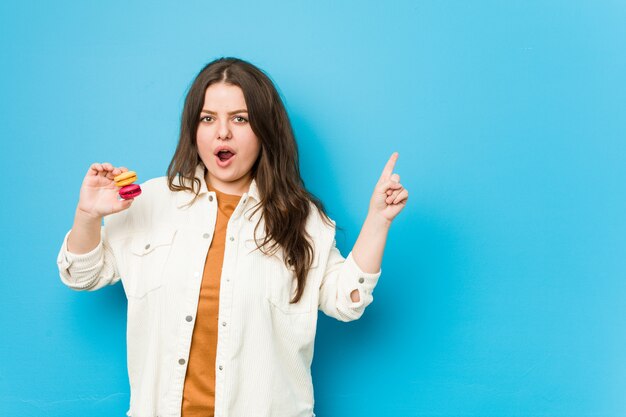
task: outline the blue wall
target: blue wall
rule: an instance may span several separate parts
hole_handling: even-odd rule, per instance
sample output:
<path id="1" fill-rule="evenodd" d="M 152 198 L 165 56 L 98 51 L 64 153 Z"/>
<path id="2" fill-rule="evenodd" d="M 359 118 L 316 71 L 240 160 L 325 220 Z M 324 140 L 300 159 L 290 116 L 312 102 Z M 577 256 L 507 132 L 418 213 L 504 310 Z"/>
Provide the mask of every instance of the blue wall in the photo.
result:
<path id="1" fill-rule="evenodd" d="M 306 186 L 325 202 L 332 217 L 346 230 L 337 236 L 338 246 L 346 256 L 358 235 L 374 185 L 388 157 L 396 150 L 401 154 L 396 169 L 412 197 L 392 226 L 374 301 L 360 321 L 344 324 L 321 315 L 313 367 L 318 416 L 626 416 L 626 218 L 626 3 L 614 1 L 279 1 L 89 2 L 64 0 L 55 2 L 1 2 L 0 7 L 0 118 L 2 171 L 5 185 L 1 219 L 0 412 L 1 416 L 123 416 L 129 400 L 125 358 L 125 298 L 120 284 L 94 293 L 73 292 L 60 283 L 55 260 L 63 235 L 71 225 L 82 177 L 92 161 L 131 166 L 144 180 L 163 174 L 174 150 L 185 91 L 200 67 L 218 56 L 239 56 L 260 66 L 272 76 L 285 98 L 298 137 Z"/>

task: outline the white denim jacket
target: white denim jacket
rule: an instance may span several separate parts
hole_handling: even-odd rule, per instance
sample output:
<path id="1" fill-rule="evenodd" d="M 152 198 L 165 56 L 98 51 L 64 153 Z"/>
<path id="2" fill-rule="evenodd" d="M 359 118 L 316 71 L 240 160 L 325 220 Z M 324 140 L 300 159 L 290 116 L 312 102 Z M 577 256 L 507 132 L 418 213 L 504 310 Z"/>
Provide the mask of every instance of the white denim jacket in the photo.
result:
<path id="1" fill-rule="evenodd" d="M 345 259 L 336 247 L 334 221 L 332 227 L 324 224 L 315 206 L 305 228 L 314 240 L 314 259 L 301 300 L 295 304 L 288 303 L 296 287 L 292 272 L 284 266 L 282 249 L 270 257 L 257 250 L 253 235 L 255 224 L 261 222 L 256 237 L 259 242 L 264 231 L 260 209 L 251 217 L 252 208 L 260 199 L 254 180 L 234 211 L 228 223 L 219 299 L 219 325 L 216 358 L 216 384 L 215 417 L 313 417 L 314 396 L 310 368 L 312 360 L 318 309 L 339 320 L 348 321 L 358 319 L 373 299 L 372 292 L 381 273 L 364 273 L 354 261 L 351 252 Z M 202 182 L 199 198 L 189 206 L 194 194 L 185 191 L 173 192 L 168 189 L 166 176 L 150 180 L 141 185 L 143 192 L 128 210 L 105 217 L 99 245 L 87 254 L 72 254 L 67 249 L 67 232 L 57 259 L 61 281 L 74 290 L 96 290 L 121 280 L 128 300 L 127 323 L 127 361 L 130 386 L 130 408 L 127 415 L 135 417 L 180 417 L 183 388 L 204 265 L 216 222 L 217 203 L 215 193 L 207 191 L 203 164 L 198 164 L 195 176 Z M 353 303 L 349 294 L 356 288 L 361 300 Z"/>

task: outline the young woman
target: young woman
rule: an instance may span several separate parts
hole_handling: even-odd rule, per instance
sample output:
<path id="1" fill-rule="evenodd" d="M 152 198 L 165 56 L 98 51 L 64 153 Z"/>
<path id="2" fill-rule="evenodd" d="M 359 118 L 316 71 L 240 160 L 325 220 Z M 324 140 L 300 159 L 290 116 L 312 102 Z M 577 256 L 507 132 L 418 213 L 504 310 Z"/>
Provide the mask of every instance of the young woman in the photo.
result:
<path id="1" fill-rule="evenodd" d="M 260 69 L 241 59 L 223 58 L 210 63 L 198 73 L 186 97 L 177 148 L 165 176 L 142 183 L 143 193 L 134 200 L 119 200 L 113 178 L 128 169 L 105 163 L 92 163 L 84 179 L 72 229 L 66 235 L 57 259 L 63 283 L 76 290 L 94 290 L 121 280 L 128 300 L 127 356 L 131 395 L 129 417 L 259 416 L 276 417 L 315 416 L 311 367 L 318 309 L 342 321 L 357 320 L 373 299 L 372 292 L 378 280 L 386 238 L 391 222 L 406 205 L 408 193 L 392 170 L 399 154 L 394 153 L 385 166 L 371 198 L 368 215 L 353 250 L 345 259 L 335 246 L 335 223 L 328 217 L 321 202 L 305 189 L 299 170 L 297 146 L 287 113 L 272 81 Z"/>

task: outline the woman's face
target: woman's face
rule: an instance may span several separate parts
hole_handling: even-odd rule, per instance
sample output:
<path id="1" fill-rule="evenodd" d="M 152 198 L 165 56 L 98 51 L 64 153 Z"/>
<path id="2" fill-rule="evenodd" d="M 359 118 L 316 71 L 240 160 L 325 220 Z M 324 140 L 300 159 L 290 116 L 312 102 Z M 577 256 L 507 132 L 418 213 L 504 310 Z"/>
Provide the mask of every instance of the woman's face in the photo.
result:
<path id="1" fill-rule="evenodd" d="M 252 130 L 249 122 L 246 104 L 243 93 L 240 87 L 223 83 L 216 83 L 211 85 L 206 89 L 204 101 L 197 130 L 197 146 L 200 157 L 208 171 L 206 180 L 211 186 L 224 193 L 229 194 L 241 195 L 247 192 L 252 178 L 250 171 L 260 152 L 260 142 Z M 225 153 L 217 153 L 224 148 L 230 151 Z"/>

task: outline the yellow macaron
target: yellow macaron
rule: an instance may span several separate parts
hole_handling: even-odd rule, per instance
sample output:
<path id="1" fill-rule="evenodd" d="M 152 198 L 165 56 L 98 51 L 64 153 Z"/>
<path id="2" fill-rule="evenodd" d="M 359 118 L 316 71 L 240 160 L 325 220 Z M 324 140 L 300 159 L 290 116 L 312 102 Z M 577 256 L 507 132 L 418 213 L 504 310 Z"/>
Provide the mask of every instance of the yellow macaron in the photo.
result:
<path id="1" fill-rule="evenodd" d="M 131 184 L 137 181 L 137 176 L 135 172 L 133 171 L 128 171 L 114 177 L 114 181 L 116 186 L 121 187 Z"/>

